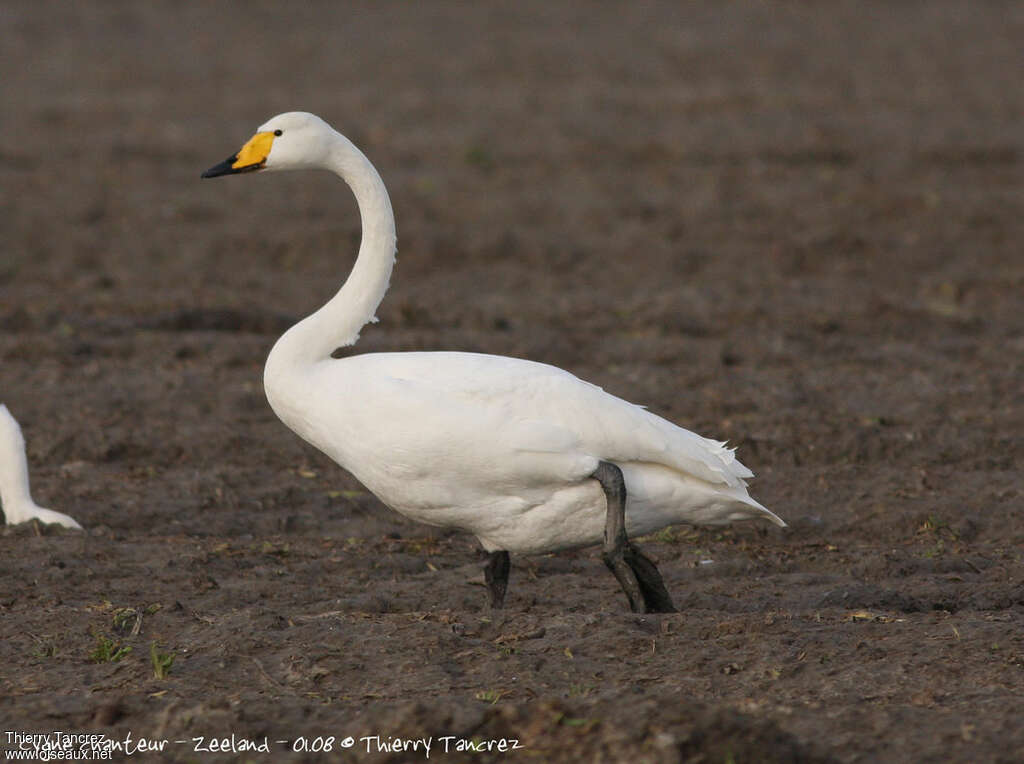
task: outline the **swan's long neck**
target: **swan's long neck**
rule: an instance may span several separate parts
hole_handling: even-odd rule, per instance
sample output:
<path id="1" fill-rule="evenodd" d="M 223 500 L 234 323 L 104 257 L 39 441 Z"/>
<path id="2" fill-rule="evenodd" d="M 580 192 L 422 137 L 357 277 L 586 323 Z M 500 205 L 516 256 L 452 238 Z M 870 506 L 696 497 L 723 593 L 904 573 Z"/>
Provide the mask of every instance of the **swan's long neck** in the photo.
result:
<path id="1" fill-rule="evenodd" d="M 8 518 L 8 522 L 14 522 L 11 517 L 18 514 L 24 507 L 33 505 L 30 493 L 29 482 L 24 440 L 20 428 L 5 406 L 0 404 L 0 501 Z"/>
<path id="2" fill-rule="evenodd" d="M 358 339 L 360 330 L 366 323 L 376 320 L 375 312 L 387 290 L 395 258 L 396 233 L 392 207 L 384 184 L 376 170 L 362 152 L 345 137 L 335 132 L 332 136 L 325 166 L 341 177 L 354 192 L 361 217 L 362 237 L 358 255 L 350 275 L 336 295 L 321 308 L 288 330 L 272 348 L 265 370 L 265 381 L 270 382 L 276 375 L 297 371 L 328 358 L 337 347 L 354 344 Z"/>

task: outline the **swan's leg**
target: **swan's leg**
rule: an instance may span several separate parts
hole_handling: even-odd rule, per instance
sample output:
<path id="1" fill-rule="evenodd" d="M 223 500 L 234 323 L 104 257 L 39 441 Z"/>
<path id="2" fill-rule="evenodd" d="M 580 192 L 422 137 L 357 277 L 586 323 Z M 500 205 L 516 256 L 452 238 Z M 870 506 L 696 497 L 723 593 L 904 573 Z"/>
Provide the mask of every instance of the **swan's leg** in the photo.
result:
<path id="1" fill-rule="evenodd" d="M 497 551 L 491 553 L 484 571 L 486 583 L 490 593 L 492 609 L 499 609 L 503 608 L 510 570 L 510 560 L 508 551 Z"/>
<path id="2" fill-rule="evenodd" d="M 626 488 L 621 468 L 609 462 L 601 461 L 592 476 L 600 483 L 607 499 L 607 512 L 604 542 L 603 559 L 622 587 L 634 612 L 676 612 L 656 565 L 631 544 L 625 531 L 625 516 Z"/>
<path id="3" fill-rule="evenodd" d="M 676 612 L 674 605 L 656 565 L 637 548 L 631 544 L 627 544 L 624 554 L 625 560 L 635 573 L 648 612 L 656 612 L 667 613 Z"/>
<path id="4" fill-rule="evenodd" d="M 604 562 L 618 580 L 629 601 L 632 612 L 645 612 L 646 610 L 640 586 L 635 573 L 624 557 L 624 552 L 629 543 L 625 528 L 625 510 L 626 492 L 624 480 L 620 469 L 612 463 L 601 461 L 592 476 L 599 482 L 606 496 L 607 504 L 607 511 L 603 553 Z"/>

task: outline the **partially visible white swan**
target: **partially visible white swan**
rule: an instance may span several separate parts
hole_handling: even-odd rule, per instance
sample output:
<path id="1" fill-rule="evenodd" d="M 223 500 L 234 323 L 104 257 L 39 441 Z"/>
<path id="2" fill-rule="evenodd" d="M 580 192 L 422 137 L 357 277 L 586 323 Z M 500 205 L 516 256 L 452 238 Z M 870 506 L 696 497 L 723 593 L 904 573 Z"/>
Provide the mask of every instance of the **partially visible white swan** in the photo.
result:
<path id="1" fill-rule="evenodd" d="M 356 342 L 361 328 L 371 320 L 388 287 L 394 261 L 396 234 L 391 204 L 383 182 L 371 163 L 351 142 L 313 114 L 294 112 L 273 117 L 234 155 L 203 173 L 204 177 L 277 169 L 328 169 L 340 176 L 355 194 L 364 227 L 358 257 L 346 282 L 328 303 L 286 332 L 273 347 L 265 366 L 265 392 L 274 411 L 293 431 L 340 463 L 390 507 L 417 521 L 472 532 L 491 556 L 485 571 L 493 607 L 502 606 L 509 572 L 509 553 L 540 553 L 604 543 L 604 557 L 636 611 L 668 611 L 674 608 L 656 567 L 627 539 L 676 523 L 715 524 L 760 517 L 784 527 L 784 522 L 749 496 L 745 480 L 753 475 L 723 443 L 703 438 L 555 367 L 519 359 L 461 352 L 374 353 L 335 360 L 331 351 Z"/>
<path id="2" fill-rule="evenodd" d="M 24 437 L 17 422 L 10 413 L 6 405 L 0 404 L 0 501 L 7 524 L 11 525 L 37 519 L 45 523 L 57 524 L 70 528 L 81 529 L 80 525 L 68 515 L 37 506 L 31 497 Z"/>

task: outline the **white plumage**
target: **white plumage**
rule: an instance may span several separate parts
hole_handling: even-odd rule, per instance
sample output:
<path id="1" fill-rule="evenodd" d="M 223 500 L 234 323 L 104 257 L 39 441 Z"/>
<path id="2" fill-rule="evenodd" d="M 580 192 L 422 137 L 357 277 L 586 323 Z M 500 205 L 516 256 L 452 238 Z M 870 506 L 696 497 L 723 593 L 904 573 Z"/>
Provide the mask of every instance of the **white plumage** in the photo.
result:
<path id="1" fill-rule="evenodd" d="M 0 501 L 7 524 L 17 524 L 34 519 L 71 528 L 81 529 L 80 525 L 68 515 L 36 505 L 31 497 L 25 443 L 20 427 L 5 405 L 0 404 Z"/>
<path id="2" fill-rule="evenodd" d="M 336 347 L 355 343 L 388 288 L 395 252 L 394 220 L 387 192 L 376 170 L 355 146 L 315 115 L 292 112 L 270 119 L 239 153 L 203 174 L 207 177 L 263 169 L 325 168 L 333 171 L 352 187 L 362 216 L 363 236 L 355 266 L 341 290 L 324 306 L 286 332 L 272 349 L 265 368 L 265 390 L 273 410 L 291 429 L 346 468 L 386 504 L 406 516 L 432 525 L 459 528 L 475 535 L 486 550 L 537 553 L 602 543 L 608 502 L 601 484 L 592 478 L 600 462 L 610 462 L 620 467 L 627 489 L 626 528 L 629 535 L 645 534 L 675 523 L 717 524 L 762 517 L 782 526 L 786 523 L 748 496 L 745 480 L 753 475 L 723 443 L 703 438 L 553 366 L 513 358 L 458 352 L 379 353 L 332 359 Z"/>
<path id="3" fill-rule="evenodd" d="M 535 554 L 602 542 L 606 505 L 600 485 L 590 478 L 601 459 L 616 463 L 624 472 L 628 496 L 626 525 L 629 536 L 642 535 L 677 522 L 712 524 L 753 517 L 777 518 L 748 496 L 744 479 L 752 475 L 722 443 L 705 439 L 555 367 L 512 358 L 466 353 L 420 352 L 370 354 L 337 360 L 328 359 L 284 376 L 269 363 L 266 390 L 275 411 L 292 429 L 350 471 L 389 506 L 411 518 L 434 525 L 457 527 L 477 535 L 485 549 Z"/>

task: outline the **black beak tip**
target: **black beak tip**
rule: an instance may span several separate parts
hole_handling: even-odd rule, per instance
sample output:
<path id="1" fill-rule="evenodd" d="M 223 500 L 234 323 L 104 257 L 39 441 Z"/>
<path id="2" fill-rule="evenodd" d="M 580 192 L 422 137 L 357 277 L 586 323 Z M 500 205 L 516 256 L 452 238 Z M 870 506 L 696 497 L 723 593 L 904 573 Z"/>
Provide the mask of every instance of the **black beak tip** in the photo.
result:
<path id="1" fill-rule="evenodd" d="M 237 172 L 232 166 L 237 160 L 237 156 L 232 156 L 220 163 L 208 169 L 201 174 L 201 178 L 209 178 L 216 177 Z"/>

